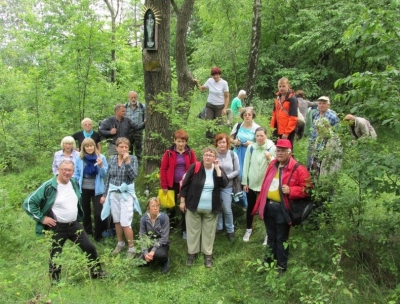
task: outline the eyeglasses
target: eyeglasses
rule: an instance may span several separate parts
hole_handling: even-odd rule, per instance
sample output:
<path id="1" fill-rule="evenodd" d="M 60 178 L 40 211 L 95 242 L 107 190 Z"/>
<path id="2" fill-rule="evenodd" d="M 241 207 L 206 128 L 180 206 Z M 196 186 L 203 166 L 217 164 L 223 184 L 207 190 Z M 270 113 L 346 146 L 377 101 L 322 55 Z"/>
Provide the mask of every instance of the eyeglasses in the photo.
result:
<path id="1" fill-rule="evenodd" d="M 208 158 L 212 158 L 216 156 L 213 154 L 203 154 L 203 157 Z"/>
<path id="2" fill-rule="evenodd" d="M 283 153 L 290 152 L 290 150 L 286 149 L 278 149 L 277 148 L 276 153 Z"/>
<path id="3" fill-rule="evenodd" d="M 71 169 L 70 169 L 61 168 L 57 169 L 67 173 L 71 173 L 75 170 Z"/>

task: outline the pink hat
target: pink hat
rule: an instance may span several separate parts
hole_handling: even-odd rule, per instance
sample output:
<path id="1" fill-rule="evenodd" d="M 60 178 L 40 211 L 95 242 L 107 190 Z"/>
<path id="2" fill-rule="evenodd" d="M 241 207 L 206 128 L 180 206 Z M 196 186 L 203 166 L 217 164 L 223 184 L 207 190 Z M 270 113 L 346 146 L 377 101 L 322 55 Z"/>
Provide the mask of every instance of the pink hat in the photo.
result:
<path id="1" fill-rule="evenodd" d="M 278 139 L 276 146 L 276 147 L 290 149 L 292 148 L 291 142 L 287 139 Z"/>

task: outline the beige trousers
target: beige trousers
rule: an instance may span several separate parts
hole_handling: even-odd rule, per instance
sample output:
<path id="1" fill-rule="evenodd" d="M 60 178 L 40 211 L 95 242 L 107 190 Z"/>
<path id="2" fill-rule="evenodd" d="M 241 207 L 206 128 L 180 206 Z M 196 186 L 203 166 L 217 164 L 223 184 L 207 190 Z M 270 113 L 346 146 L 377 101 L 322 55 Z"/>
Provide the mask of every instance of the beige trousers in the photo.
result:
<path id="1" fill-rule="evenodd" d="M 186 209 L 186 218 L 187 238 L 188 254 L 196 254 L 200 251 L 206 255 L 211 255 L 213 252 L 213 246 L 215 238 L 217 222 L 218 218 L 218 214 L 211 213 L 211 211 L 203 211 L 192 212 Z"/>

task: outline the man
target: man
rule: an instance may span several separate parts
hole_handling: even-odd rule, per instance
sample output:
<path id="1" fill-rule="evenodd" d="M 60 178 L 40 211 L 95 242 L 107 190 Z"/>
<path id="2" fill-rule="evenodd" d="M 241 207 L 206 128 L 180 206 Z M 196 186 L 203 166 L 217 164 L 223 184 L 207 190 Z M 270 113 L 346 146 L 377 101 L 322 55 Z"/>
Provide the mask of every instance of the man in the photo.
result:
<path id="1" fill-rule="evenodd" d="M 348 121 L 349 125 L 349 130 L 354 139 L 357 140 L 362 137 L 365 138 L 371 137 L 369 138 L 375 139 L 377 138 L 377 134 L 372 126 L 369 121 L 361 117 L 357 117 L 353 115 L 349 114 L 345 116 L 345 120 Z"/>
<path id="2" fill-rule="evenodd" d="M 242 101 L 243 102 L 247 95 L 246 91 L 244 90 L 240 90 L 237 97 L 235 97 L 232 101 L 230 109 L 227 110 L 227 124 L 231 126 L 233 122 L 233 118 L 234 119 L 240 118 L 238 117 L 243 109 Z"/>
<path id="3" fill-rule="evenodd" d="M 307 167 L 311 166 L 310 165 L 312 151 L 314 147 L 314 143 L 317 136 L 316 122 L 320 118 L 325 117 L 329 122 L 332 127 L 338 125 L 339 121 L 337 114 L 332 110 L 330 108 L 331 103 L 329 97 L 325 96 L 318 97 L 318 109 L 311 113 L 311 120 L 307 119 L 308 123 L 306 124 L 306 128 L 311 128 L 312 126 L 311 136 L 310 134 L 309 142 L 307 162 Z M 311 127 L 310 127 L 309 123 L 311 123 Z"/>
<path id="4" fill-rule="evenodd" d="M 51 279 L 59 281 L 61 272 L 61 266 L 55 264 L 52 260 L 54 256 L 61 254 L 64 243 L 68 239 L 77 244 L 87 255 L 90 265 L 91 278 L 100 278 L 105 276 L 105 272 L 101 268 L 96 249 L 86 234 L 82 225 L 77 221 L 82 221 L 83 217 L 83 211 L 81 203 L 81 195 L 76 180 L 72 178 L 74 171 L 74 163 L 69 160 L 63 160 L 58 167 L 58 175 L 42 184 L 38 189 L 30 194 L 24 201 L 22 206 L 29 216 L 33 218 L 36 222 L 36 235 L 42 235 L 44 230 L 49 230 L 53 232 L 52 239 L 53 241 L 50 256 L 49 270 Z"/>
<path id="5" fill-rule="evenodd" d="M 318 102 L 312 102 L 308 100 L 305 99 L 305 92 L 302 90 L 298 90 L 294 93 L 297 98 L 298 102 L 298 108 L 304 119 L 306 119 L 308 112 L 308 108 L 318 106 Z M 296 134 L 299 140 L 302 138 L 305 132 L 305 124 L 300 124 L 298 123 L 296 131 Z"/>
<path id="6" fill-rule="evenodd" d="M 139 102 L 138 101 L 138 95 L 136 91 L 132 91 L 128 93 L 128 103 L 125 104 L 127 117 L 131 119 L 135 124 L 145 123 L 145 105 Z M 131 154 L 135 154 L 140 165 L 142 159 L 143 141 L 143 130 L 135 130 L 131 129 L 129 134 L 130 146 L 130 150 Z"/>
<path id="7" fill-rule="evenodd" d="M 115 143 L 118 138 L 123 137 L 129 138 L 129 134 L 131 129 L 136 130 L 142 130 L 144 127 L 144 122 L 138 124 L 133 122 L 130 118 L 126 118 L 126 110 L 125 105 L 121 104 L 117 104 L 114 109 L 115 115 L 108 118 L 102 121 L 100 125 L 99 132 L 102 136 L 106 138 L 109 142 L 107 153 L 109 157 L 113 155 L 117 155 L 117 152 Z"/>
<path id="8" fill-rule="evenodd" d="M 285 242 L 287 242 L 292 221 L 288 212 L 291 200 L 308 197 L 306 190 L 309 187 L 310 177 L 309 173 L 305 167 L 301 165 L 295 168 L 297 162 L 292 156 L 292 147 L 291 142 L 287 139 L 278 139 L 276 146 L 276 159 L 271 162 L 267 169 L 260 193 L 253 209 L 253 215 L 257 212 L 264 221 L 267 232 L 267 244 L 271 251 L 271 255 L 266 257 L 265 262 L 271 263 L 272 259 L 276 260 L 279 272 L 281 274 L 286 271 L 288 259 L 289 249 Z"/>

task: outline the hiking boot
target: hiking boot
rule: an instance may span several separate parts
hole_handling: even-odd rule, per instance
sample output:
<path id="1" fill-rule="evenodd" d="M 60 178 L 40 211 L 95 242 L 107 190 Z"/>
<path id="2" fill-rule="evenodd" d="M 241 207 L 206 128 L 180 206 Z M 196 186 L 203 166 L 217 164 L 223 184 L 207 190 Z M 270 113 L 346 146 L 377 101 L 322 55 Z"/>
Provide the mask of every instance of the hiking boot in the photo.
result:
<path id="1" fill-rule="evenodd" d="M 252 233 L 252 229 L 246 229 L 245 235 L 243 236 L 243 240 L 244 242 L 248 242 Z"/>
<path id="2" fill-rule="evenodd" d="M 166 263 L 161 267 L 161 271 L 163 274 L 167 274 L 170 270 L 170 259 L 168 256 L 168 259 Z"/>
<path id="3" fill-rule="evenodd" d="M 187 239 L 187 235 L 186 231 L 183 231 L 182 234 L 182 239 L 185 240 Z"/>
<path id="4" fill-rule="evenodd" d="M 193 266 L 193 264 L 196 258 L 196 254 L 188 254 L 187 261 L 187 266 Z"/>
<path id="5" fill-rule="evenodd" d="M 125 245 L 118 245 L 118 243 L 112 253 L 114 255 L 116 255 L 120 253 L 125 247 Z"/>
<path id="6" fill-rule="evenodd" d="M 101 268 L 100 270 L 92 271 L 91 272 L 91 278 L 94 279 L 103 279 L 107 277 L 108 277 L 108 273 L 104 271 Z"/>
<path id="7" fill-rule="evenodd" d="M 266 235 L 264 239 L 264 241 L 262 245 L 265 246 L 267 246 L 268 242 L 268 236 Z"/>
<path id="8" fill-rule="evenodd" d="M 212 255 L 205 255 L 205 261 L 204 263 L 206 268 L 211 268 L 213 264 Z"/>
<path id="9" fill-rule="evenodd" d="M 228 236 L 229 241 L 234 241 L 235 239 L 235 233 L 233 232 L 229 233 L 227 233 L 227 238 Z"/>

